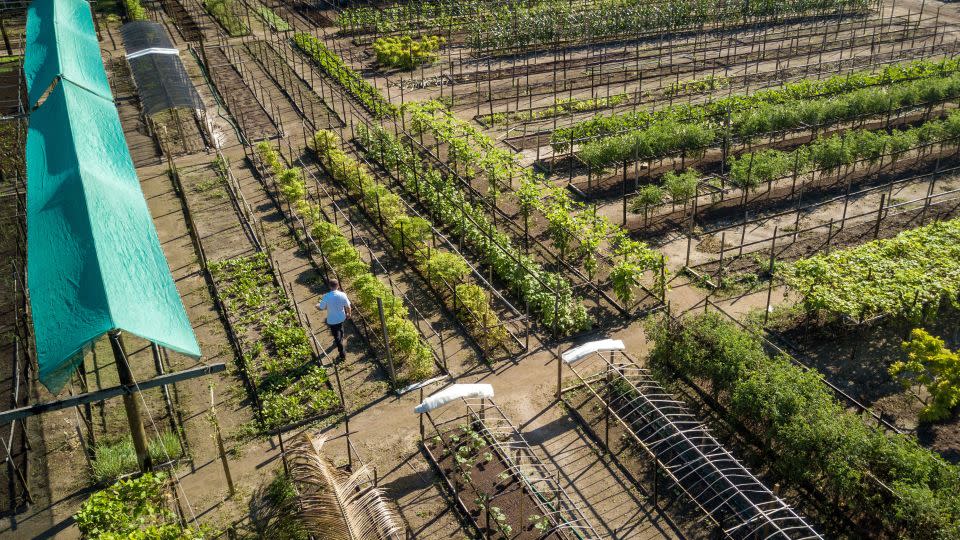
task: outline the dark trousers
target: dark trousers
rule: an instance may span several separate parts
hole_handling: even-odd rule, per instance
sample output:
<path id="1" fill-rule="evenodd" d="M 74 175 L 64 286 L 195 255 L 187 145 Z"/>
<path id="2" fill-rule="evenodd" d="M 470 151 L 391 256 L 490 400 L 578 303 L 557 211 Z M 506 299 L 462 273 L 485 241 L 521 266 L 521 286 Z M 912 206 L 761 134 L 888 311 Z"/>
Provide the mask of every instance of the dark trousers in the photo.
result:
<path id="1" fill-rule="evenodd" d="M 344 333 L 343 328 L 343 323 L 338 323 L 336 324 L 328 324 L 332 335 L 341 360 L 345 359 L 345 352 L 343 344 L 343 337 Z"/>

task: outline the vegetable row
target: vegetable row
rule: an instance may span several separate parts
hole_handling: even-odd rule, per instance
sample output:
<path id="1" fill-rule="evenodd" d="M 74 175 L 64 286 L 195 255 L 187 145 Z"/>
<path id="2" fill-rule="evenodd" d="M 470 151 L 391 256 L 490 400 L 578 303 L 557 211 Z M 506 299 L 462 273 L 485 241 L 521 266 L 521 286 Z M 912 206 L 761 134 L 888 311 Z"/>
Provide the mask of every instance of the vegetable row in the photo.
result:
<path id="1" fill-rule="evenodd" d="M 858 415 L 845 409 L 827 389 L 816 372 L 802 370 L 785 359 L 768 356 L 759 340 L 716 313 L 707 313 L 678 323 L 661 323 L 654 330 L 655 345 L 651 353 L 651 363 L 669 373 L 675 371 L 691 379 L 709 382 L 712 393 L 724 406 L 728 415 L 752 433 L 775 457 L 769 464 L 783 482 L 794 486 L 813 485 L 836 506 L 856 517 L 879 522 L 898 537 L 919 539 L 954 538 L 960 526 L 960 469 L 919 445 L 913 437 L 886 433 L 877 428 L 867 426 Z M 891 490 L 891 496 L 885 496 L 884 485 Z"/>
<path id="2" fill-rule="evenodd" d="M 960 111 L 955 111 L 942 120 L 933 120 L 901 130 L 852 130 L 817 139 L 813 142 L 789 151 L 770 149 L 734 156 L 729 159 L 729 173 L 732 184 L 745 189 L 751 188 L 762 183 L 785 177 L 795 172 L 799 174 L 820 170 L 833 170 L 862 161 L 874 164 L 890 154 L 893 162 L 904 156 L 907 151 L 939 143 L 943 144 L 960 140 Z"/>
<path id="3" fill-rule="evenodd" d="M 438 223 L 444 224 L 463 237 L 465 245 L 492 269 L 494 273 L 522 298 L 545 327 L 554 328 L 561 334 L 575 333 L 588 328 L 590 324 L 585 308 L 573 294 L 571 285 L 562 275 L 544 270 L 541 266 L 514 246 L 508 236 L 496 230 L 483 210 L 473 205 L 457 187 L 452 179 L 443 177 L 437 170 L 423 165 L 411 149 L 381 127 L 369 128 L 361 124 L 358 130 L 358 138 L 367 156 L 391 171 L 396 171 L 404 189 L 422 201 Z"/>
<path id="4" fill-rule="evenodd" d="M 224 303 L 237 319 L 238 326 L 253 329 L 260 338 L 256 343 L 248 343 L 240 336 L 243 353 L 241 365 L 261 405 L 261 427 L 265 430 L 278 428 L 333 409 L 339 405 L 339 397 L 329 388 L 327 372 L 315 363 L 307 334 L 286 301 L 285 292 L 274 284 L 270 266 L 264 253 L 210 263 L 210 271 L 221 287 Z"/>
<path id="5" fill-rule="evenodd" d="M 351 68 L 335 53 L 328 48 L 318 39 L 312 35 L 304 32 L 297 32 L 293 38 L 294 44 L 317 63 L 316 64 L 328 75 L 340 84 L 352 95 L 356 98 L 373 114 L 378 118 L 390 117 L 396 114 L 397 110 L 375 86 L 365 80 L 362 75 Z"/>
<path id="6" fill-rule="evenodd" d="M 267 143 L 259 143 L 256 148 L 259 159 L 273 174 L 282 194 L 310 226 L 313 237 L 345 290 L 351 291 L 355 308 L 378 337 L 384 333 L 379 320 L 378 299 L 382 301 L 387 333 L 395 369 L 396 382 L 400 385 L 425 380 L 433 376 L 436 371 L 432 349 L 424 342 L 415 325 L 409 318 L 408 310 L 401 298 L 393 294 L 390 287 L 379 280 L 362 259 L 359 252 L 337 226 L 321 218 L 320 210 L 305 199 L 306 187 L 300 169 L 286 169 L 278 153 Z"/>
<path id="7" fill-rule="evenodd" d="M 960 72 L 943 77 L 932 77 L 858 89 L 826 98 L 809 98 L 787 99 L 777 102 L 755 102 L 752 107 L 733 110 L 725 118 L 685 118 L 683 107 L 667 109 L 659 118 L 652 119 L 646 127 L 626 134 L 593 140 L 581 146 L 579 159 L 595 170 L 626 161 L 645 160 L 678 154 L 701 153 L 709 147 L 721 144 L 724 139 L 734 137 L 741 142 L 748 142 L 760 135 L 795 129 L 816 130 L 835 124 L 872 117 L 880 117 L 902 111 L 931 106 L 960 98 Z"/>
<path id="8" fill-rule="evenodd" d="M 612 267 L 610 276 L 615 294 L 625 304 L 631 302 L 645 272 L 662 270 L 662 260 L 659 254 L 642 243 L 630 240 L 624 230 L 603 217 L 586 210 L 583 204 L 573 200 L 567 190 L 549 183 L 541 176 L 522 166 L 515 154 L 497 147 L 491 139 L 470 124 L 453 116 L 442 104 L 432 101 L 405 106 L 405 111 L 410 114 L 410 125 L 414 133 L 428 132 L 439 141 L 447 145 L 449 162 L 456 172 L 468 178 L 483 174 L 489 182 L 491 196 L 495 201 L 501 196 L 500 189 L 511 190 L 515 180 L 519 184 L 515 191 L 508 192 L 518 205 L 523 218 L 525 231 L 529 228 L 530 221 L 539 213 L 546 221 L 547 233 L 563 261 L 573 255 L 581 260 L 590 280 L 597 277 L 600 260 L 612 254 Z M 662 287 L 664 283 L 658 282 L 656 287 Z"/>
<path id="9" fill-rule="evenodd" d="M 925 316 L 937 312 L 942 302 L 956 303 L 960 298 L 960 219 L 935 223 L 903 232 L 890 239 L 875 240 L 853 248 L 814 256 L 786 266 L 780 270 L 780 275 L 789 287 L 802 295 L 804 308 L 811 312 L 824 311 L 858 320 L 879 315 L 901 316 L 913 321 L 923 320 Z"/>
<path id="10" fill-rule="evenodd" d="M 483 350 L 489 354 L 507 343 L 509 336 L 499 317 L 492 307 L 489 293 L 473 279 L 468 263 L 458 254 L 431 246 L 432 229 L 429 222 L 421 217 L 408 215 L 401 198 L 380 183 L 363 164 L 344 153 L 340 148 L 341 142 L 334 132 L 322 130 L 314 134 L 313 147 L 317 156 L 336 181 L 345 187 L 349 193 L 358 198 L 369 212 L 378 218 L 389 243 L 423 275 L 434 290 L 468 330 Z"/>
<path id="11" fill-rule="evenodd" d="M 856 11 L 868 8 L 871 2 L 865 0 L 787 0 L 783 2 L 740 0 L 729 0 L 720 3 L 703 0 L 670 0 L 658 3 L 647 0 L 596 0 L 588 2 L 572 2 L 565 0 L 536 0 L 520 4 L 479 2 L 467 2 L 448 5 L 438 1 L 421 2 L 408 6 L 368 7 L 346 8 L 339 17 L 338 24 L 347 29 L 383 32 L 401 31 L 408 32 L 423 28 L 444 29 L 466 33 L 468 45 L 476 49 L 525 47 L 567 41 L 587 41 L 622 35 L 635 35 L 647 32 L 675 30 L 720 23 L 736 24 L 761 20 L 772 21 L 803 15 L 814 15 Z"/>

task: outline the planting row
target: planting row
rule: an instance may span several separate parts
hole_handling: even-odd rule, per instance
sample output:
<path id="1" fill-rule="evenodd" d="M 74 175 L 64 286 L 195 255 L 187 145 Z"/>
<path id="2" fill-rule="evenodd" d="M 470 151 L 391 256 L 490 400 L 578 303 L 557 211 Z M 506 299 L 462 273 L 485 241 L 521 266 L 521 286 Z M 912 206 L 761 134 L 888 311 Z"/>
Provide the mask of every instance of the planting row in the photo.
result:
<path id="1" fill-rule="evenodd" d="M 209 268 L 220 289 L 222 300 L 233 318 L 242 350 L 241 367 L 261 408 L 261 429 L 268 430 L 278 428 L 330 411 L 339 406 L 339 401 L 329 384 L 326 370 L 315 363 L 308 336 L 287 302 L 285 292 L 274 283 L 271 268 L 264 253 L 210 263 Z"/>
<path id="2" fill-rule="evenodd" d="M 871 531 L 859 530 L 861 534 L 877 537 L 880 530 L 890 531 L 883 536 L 907 538 L 953 538 L 960 525 L 956 509 L 960 504 L 960 470 L 921 446 L 912 438 L 866 426 L 860 417 L 844 409 L 827 390 L 815 372 L 805 371 L 782 358 L 769 357 L 758 339 L 713 312 L 680 322 L 666 320 L 652 329 L 655 343 L 650 359 L 654 366 L 710 385 L 712 395 L 725 407 L 726 413 L 755 436 L 774 457 L 767 460 L 781 480 L 793 486 L 811 485 L 855 520 L 870 527 Z"/>
<path id="3" fill-rule="evenodd" d="M 670 0 L 665 3 L 655 3 L 648 0 L 597 0 L 590 2 L 569 2 L 565 0 L 537 0 L 520 5 L 485 2 L 466 2 L 455 7 L 439 2 L 421 2 L 405 8 L 398 7 L 378 8 L 370 7 L 348 8 L 341 13 L 338 22 L 341 27 L 381 32 L 398 31 L 409 32 L 422 28 L 441 29 L 466 33 L 468 45 L 475 49 L 493 49 L 535 46 L 563 42 L 587 42 L 615 36 L 627 36 L 659 31 L 688 29 L 717 24 L 739 24 L 762 21 L 776 22 L 792 17 L 862 11 L 871 6 L 868 0 L 789 0 L 785 2 L 737 0 L 728 0 L 719 4 L 705 0 Z"/>
<path id="4" fill-rule="evenodd" d="M 401 198 L 379 183 L 366 167 L 340 150 L 341 141 L 332 131 L 318 131 L 313 138 L 313 149 L 324 167 L 332 177 L 357 199 L 379 225 L 390 245 L 422 275 L 438 297 L 458 318 L 484 352 L 487 358 L 492 358 L 498 348 L 506 346 L 509 342 L 509 334 L 496 312 L 492 308 L 490 295 L 473 277 L 469 264 L 457 253 L 431 246 L 432 229 L 429 222 L 422 218 L 408 214 Z"/>
<path id="5" fill-rule="evenodd" d="M 889 65 L 878 71 L 858 72 L 845 75 L 836 75 L 823 80 L 807 79 L 746 95 L 732 95 L 700 104 L 678 104 L 656 111 L 643 110 L 608 116 L 600 116 L 554 131 L 550 143 L 556 152 L 566 151 L 573 144 L 592 139 L 608 137 L 640 128 L 650 129 L 660 122 L 707 123 L 716 129 L 724 125 L 729 114 L 732 134 L 742 130 L 741 136 L 755 135 L 767 131 L 805 125 L 816 125 L 832 117 L 843 118 L 891 107 L 894 100 L 879 93 L 866 93 L 841 104 L 824 101 L 819 105 L 805 105 L 805 115 L 793 114 L 788 110 L 799 106 L 800 102 L 835 96 L 877 86 L 890 86 L 917 80 L 946 77 L 960 71 L 960 57 L 941 60 L 921 60 L 908 63 Z M 942 94 L 951 90 L 942 87 L 943 83 L 932 83 L 930 87 L 918 87 L 913 92 L 905 91 L 896 97 L 906 105 L 942 100 Z M 920 94 L 921 90 L 930 92 L 926 99 Z M 767 119 L 775 110 L 780 112 L 772 118 Z M 749 112 L 753 110 L 766 111 L 762 114 Z M 633 157 L 633 151 L 624 156 Z"/>
<path id="6" fill-rule="evenodd" d="M 361 124 L 358 133 L 359 140 L 367 156 L 390 171 L 396 171 L 401 186 L 425 205 L 437 222 L 450 228 L 463 239 L 465 246 L 491 267 L 494 273 L 523 299 L 544 326 L 562 334 L 576 333 L 589 327 L 590 321 L 582 304 L 573 295 L 570 283 L 560 274 L 545 271 L 541 266 L 514 246 L 508 236 L 496 230 L 483 210 L 471 204 L 451 179 L 445 178 L 436 170 L 421 163 L 413 151 L 381 127 L 369 128 Z"/>
<path id="7" fill-rule="evenodd" d="M 456 118 L 437 101 L 407 105 L 411 120 L 411 127 L 415 133 L 427 132 L 448 147 L 448 158 L 456 172 L 468 178 L 474 177 L 482 172 L 488 181 L 491 198 L 496 202 L 500 197 L 499 189 L 512 190 L 516 180 L 519 184 L 516 190 L 508 193 L 516 203 L 523 217 L 525 232 L 535 212 L 545 217 L 547 231 L 562 260 L 567 260 L 572 255 L 581 260 L 590 280 L 597 276 L 601 259 L 610 260 L 609 254 L 614 254 L 610 278 L 615 292 L 625 304 L 632 299 L 634 289 L 639 286 L 644 273 L 650 271 L 662 271 L 656 287 L 663 287 L 662 260 L 658 253 L 641 243 L 630 240 L 624 230 L 592 212 L 586 211 L 584 205 L 572 199 L 566 190 L 548 183 L 543 177 L 520 165 L 516 156 L 508 151 L 498 148 L 492 140 L 468 123 Z"/>
<path id="8" fill-rule="evenodd" d="M 436 371 L 432 349 L 425 343 L 415 325 L 409 318 L 408 309 L 401 298 L 393 294 L 390 287 L 378 279 L 356 249 L 336 225 L 323 219 L 319 209 L 306 199 L 306 186 L 300 170 L 286 168 L 277 152 L 267 143 L 260 143 L 256 148 L 259 159 L 272 174 L 284 198 L 311 229 L 312 234 L 324 258 L 331 267 L 344 289 L 353 292 L 355 310 L 363 321 L 373 329 L 375 337 L 383 334 L 384 329 L 380 326 L 379 306 L 382 302 L 384 319 L 392 357 L 395 383 L 399 385 L 425 380 L 435 375 Z"/>
<path id="9" fill-rule="evenodd" d="M 799 174 L 820 170 L 833 170 L 865 160 L 872 164 L 880 161 L 883 156 L 892 155 L 894 162 L 908 150 L 955 141 L 960 137 L 960 111 L 949 114 L 944 120 L 935 120 L 901 130 L 884 131 L 854 130 L 819 138 L 813 142 L 799 147 L 792 151 L 769 149 L 731 157 L 729 161 L 730 179 L 733 184 L 744 189 L 793 174 Z"/>
<path id="10" fill-rule="evenodd" d="M 365 80 L 362 75 L 351 68 L 335 53 L 329 49 L 318 39 L 312 35 L 304 32 L 299 32 L 293 35 L 294 44 L 311 58 L 327 75 L 340 84 L 351 94 L 372 114 L 378 118 L 394 116 L 398 111 L 376 87 Z"/>
<path id="11" fill-rule="evenodd" d="M 899 316 L 918 322 L 937 312 L 942 302 L 957 302 L 960 292 L 960 220 L 933 223 L 933 224 L 903 232 L 891 239 L 875 240 L 854 248 L 816 256 L 799 261 L 780 270 L 780 275 L 791 288 L 803 295 L 803 307 L 810 312 L 824 311 L 858 320 L 879 315 Z"/>

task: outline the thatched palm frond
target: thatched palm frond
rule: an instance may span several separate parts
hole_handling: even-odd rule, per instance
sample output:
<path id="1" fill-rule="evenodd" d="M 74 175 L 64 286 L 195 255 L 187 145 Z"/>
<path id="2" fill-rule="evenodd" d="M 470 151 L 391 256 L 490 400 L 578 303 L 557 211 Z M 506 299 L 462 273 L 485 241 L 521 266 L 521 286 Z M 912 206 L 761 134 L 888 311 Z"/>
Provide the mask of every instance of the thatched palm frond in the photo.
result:
<path id="1" fill-rule="evenodd" d="M 368 477 L 369 470 L 364 467 L 349 475 L 336 468 L 321 451 L 327 437 L 322 436 L 314 441 L 304 434 L 304 438 L 289 451 L 289 465 L 290 475 L 299 492 L 302 519 L 312 534 L 319 538 L 330 540 L 377 540 L 388 539 L 401 531 L 398 518 L 385 501 L 382 490 L 371 486 L 364 486 L 364 479 Z"/>

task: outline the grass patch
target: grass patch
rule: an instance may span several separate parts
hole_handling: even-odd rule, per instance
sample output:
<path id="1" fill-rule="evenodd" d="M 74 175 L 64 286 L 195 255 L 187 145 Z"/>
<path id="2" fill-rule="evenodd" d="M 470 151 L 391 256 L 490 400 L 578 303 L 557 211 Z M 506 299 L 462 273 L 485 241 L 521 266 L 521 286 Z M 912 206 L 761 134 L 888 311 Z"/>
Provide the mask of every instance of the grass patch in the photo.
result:
<path id="1" fill-rule="evenodd" d="M 95 448 L 95 455 L 93 463 L 93 479 L 98 482 L 108 482 L 138 470 L 136 454 L 131 437 L 126 437 L 118 442 L 110 443 L 100 443 Z M 163 431 L 159 438 L 149 441 L 148 446 L 149 453 L 154 463 L 160 463 L 182 455 L 178 437 L 173 432 Z"/>

